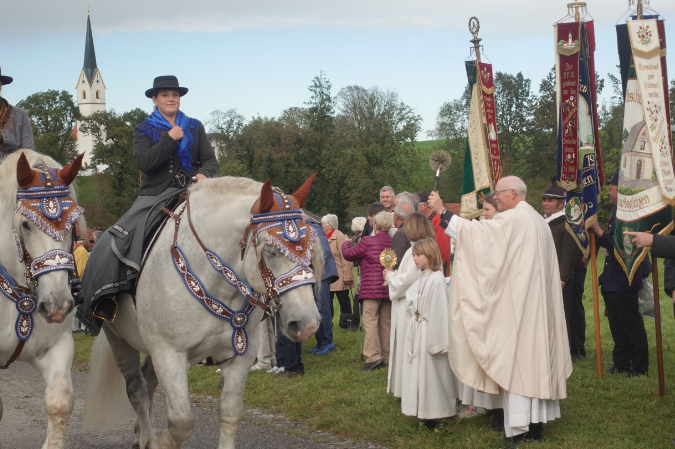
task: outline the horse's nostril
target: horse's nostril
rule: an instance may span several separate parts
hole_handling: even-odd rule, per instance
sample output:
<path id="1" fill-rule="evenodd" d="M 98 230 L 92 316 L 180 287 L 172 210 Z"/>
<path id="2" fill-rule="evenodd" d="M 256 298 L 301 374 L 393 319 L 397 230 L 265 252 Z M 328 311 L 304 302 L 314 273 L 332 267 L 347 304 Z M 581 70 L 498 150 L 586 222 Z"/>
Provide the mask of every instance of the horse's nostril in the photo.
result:
<path id="1" fill-rule="evenodd" d="M 289 336 L 291 336 L 295 337 L 300 335 L 302 331 L 299 321 L 290 321 L 287 326 L 287 328 Z"/>
<path id="2" fill-rule="evenodd" d="M 37 307 L 37 311 L 44 317 L 47 318 L 51 315 L 50 314 L 49 308 L 47 304 L 43 302 L 39 302 Z"/>

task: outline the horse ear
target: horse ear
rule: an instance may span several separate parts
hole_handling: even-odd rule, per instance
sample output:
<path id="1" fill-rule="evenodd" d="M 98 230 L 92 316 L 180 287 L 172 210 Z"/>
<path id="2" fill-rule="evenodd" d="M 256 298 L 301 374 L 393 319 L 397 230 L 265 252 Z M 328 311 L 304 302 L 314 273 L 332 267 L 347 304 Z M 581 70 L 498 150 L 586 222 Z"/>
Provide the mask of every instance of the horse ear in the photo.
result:
<path id="1" fill-rule="evenodd" d="M 268 178 L 265 182 L 262 187 L 261 192 L 258 209 L 258 213 L 265 213 L 269 212 L 272 208 L 274 204 L 274 198 L 272 189 L 271 180 Z"/>
<path id="2" fill-rule="evenodd" d="M 58 174 L 64 184 L 68 186 L 74 181 L 82 165 L 82 161 L 84 156 L 84 152 L 76 157 L 74 161 L 58 171 Z"/>
<path id="3" fill-rule="evenodd" d="M 34 176 L 34 172 L 26 158 L 25 153 L 22 152 L 19 158 L 17 165 L 17 181 L 20 189 L 26 188 L 33 182 Z"/>
<path id="4" fill-rule="evenodd" d="M 311 175 L 299 189 L 292 195 L 298 202 L 300 207 L 304 206 L 306 202 L 312 184 L 317 174 L 317 171 Z"/>

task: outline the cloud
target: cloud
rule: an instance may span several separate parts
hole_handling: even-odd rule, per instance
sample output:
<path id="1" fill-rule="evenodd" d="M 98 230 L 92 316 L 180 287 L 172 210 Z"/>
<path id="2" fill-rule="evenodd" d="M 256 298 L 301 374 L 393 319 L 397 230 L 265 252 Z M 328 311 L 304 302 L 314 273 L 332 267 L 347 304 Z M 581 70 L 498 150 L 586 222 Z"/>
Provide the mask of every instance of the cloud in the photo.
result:
<path id="1" fill-rule="evenodd" d="M 166 31 L 193 32 L 226 32 L 241 29 L 259 29 L 308 26 L 422 28 L 436 28 L 440 27 L 465 28 L 469 17 L 476 15 L 484 25 L 496 30 L 507 30 L 515 34 L 527 34 L 550 30 L 550 26 L 566 13 L 564 4 L 553 6 L 550 1 L 514 0 L 507 2 L 500 0 L 463 1 L 453 0 L 338 0 L 248 0 L 197 0 L 190 2 L 174 0 L 154 1 L 132 0 L 90 0 L 93 25 L 96 33 Z M 79 0 L 22 0 L 9 2 L 2 9 L 2 25 L 0 35 L 13 35 L 25 33 L 82 32 L 86 4 Z M 616 21 L 624 11 L 615 0 L 596 0 L 589 5 L 591 14 L 600 22 L 607 25 Z M 671 0 L 655 1 L 666 17 L 675 14 L 675 6 Z"/>

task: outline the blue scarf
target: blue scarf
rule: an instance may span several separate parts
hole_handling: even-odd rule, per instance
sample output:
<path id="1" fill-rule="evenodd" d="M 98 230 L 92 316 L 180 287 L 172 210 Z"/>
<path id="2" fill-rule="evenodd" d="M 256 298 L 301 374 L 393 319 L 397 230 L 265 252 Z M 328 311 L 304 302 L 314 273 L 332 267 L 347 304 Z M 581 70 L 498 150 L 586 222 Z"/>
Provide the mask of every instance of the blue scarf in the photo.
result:
<path id="1" fill-rule="evenodd" d="M 189 147 L 194 143 L 194 137 L 192 133 L 195 129 L 198 122 L 187 116 L 179 110 L 176 116 L 176 123 L 182 130 L 185 136 L 178 142 L 177 155 L 182 166 L 188 173 L 192 173 L 192 157 L 189 151 Z M 151 139 L 153 145 L 156 145 L 160 139 L 162 130 L 171 130 L 173 127 L 161 114 L 157 108 L 145 121 L 142 121 L 139 127 L 139 132 Z"/>

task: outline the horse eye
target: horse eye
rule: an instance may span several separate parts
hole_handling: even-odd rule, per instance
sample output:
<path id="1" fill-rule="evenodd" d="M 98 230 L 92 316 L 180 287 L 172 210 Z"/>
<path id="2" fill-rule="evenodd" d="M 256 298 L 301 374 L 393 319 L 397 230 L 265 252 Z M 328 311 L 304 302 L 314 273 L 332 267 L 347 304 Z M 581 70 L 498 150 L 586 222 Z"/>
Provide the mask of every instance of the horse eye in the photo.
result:
<path id="1" fill-rule="evenodd" d="M 27 221 L 23 221 L 21 225 L 24 230 L 30 230 L 30 227 Z"/>

